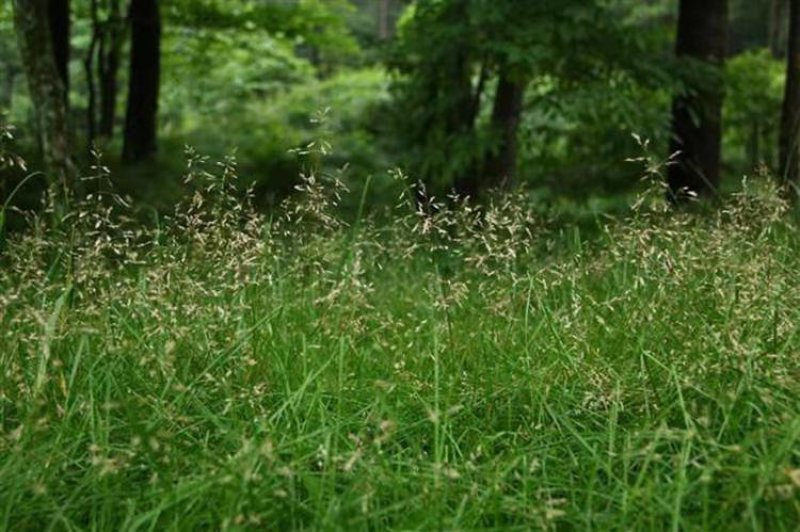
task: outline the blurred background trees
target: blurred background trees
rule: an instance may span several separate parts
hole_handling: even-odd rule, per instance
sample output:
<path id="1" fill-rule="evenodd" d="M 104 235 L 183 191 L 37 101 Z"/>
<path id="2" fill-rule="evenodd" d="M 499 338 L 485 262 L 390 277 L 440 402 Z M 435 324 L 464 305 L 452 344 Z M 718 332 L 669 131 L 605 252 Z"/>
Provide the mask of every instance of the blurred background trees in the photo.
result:
<path id="1" fill-rule="evenodd" d="M 87 170 L 93 145 L 103 152 L 117 186 L 149 209 L 161 210 L 185 193 L 181 178 L 185 144 L 216 159 L 236 150 L 245 186 L 254 185 L 258 202 L 266 206 L 290 194 L 305 163 L 300 154 L 330 143 L 332 151 L 318 162 L 324 172 L 338 172 L 356 193 L 371 175 L 370 205 L 391 204 L 395 191 L 386 169 L 399 166 L 438 196 L 452 191 L 479 198 L 496 189 L 523 187 L 542 209 L 593 215 L 622 206 L 639 187 L 640 168 L 625 161 L 641 154 L 632 133 L 648 139 L 651 155 L 661 159 L 682 150 L 668 174 L 673 191 L 720 194 L 734 189 L 742 176 L 764 168 L 776 175 L 790 175 L 795 132 L 796 85 L 784 83 L 787 53 L 797 53 L 789 28 L 789 0 L 716 0 L 704 3 L 671 0 L 305 0 L 13 0 L 0 10 L 0 101 L 7 122 L 17 125 L 20 147 L 35 168 L 46 167 L 52 182 L 67 179 L 74 165 Z M 10 192 L 23 176 L 7 169 L 0 180 L 0 199 Z M 28 204 L 35 204 L 41 187 L 28 186 Z"/>

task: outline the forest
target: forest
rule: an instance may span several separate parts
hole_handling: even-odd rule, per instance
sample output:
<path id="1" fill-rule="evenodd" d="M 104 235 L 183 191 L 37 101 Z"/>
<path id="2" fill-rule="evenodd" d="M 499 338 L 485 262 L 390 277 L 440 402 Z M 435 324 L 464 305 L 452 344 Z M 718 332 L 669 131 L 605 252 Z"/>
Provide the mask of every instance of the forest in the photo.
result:
<path id="1" fill-rule="evenodd" d="M 800 262 L 800 0 L 0 0 L 0 530 L 590 529 L 661 530 L 795 530 L 800 520 Z"/>

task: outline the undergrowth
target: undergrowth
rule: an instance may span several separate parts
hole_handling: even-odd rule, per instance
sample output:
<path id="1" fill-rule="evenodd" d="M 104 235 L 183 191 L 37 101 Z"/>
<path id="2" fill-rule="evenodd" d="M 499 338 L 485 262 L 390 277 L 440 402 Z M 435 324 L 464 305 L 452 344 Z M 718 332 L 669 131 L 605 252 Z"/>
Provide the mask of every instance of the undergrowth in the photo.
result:
<path id="1" fill-rule="evenodd" d="M 88 196 L 65 217 L 32 216 L 28 232 L 7 237 L 0 275 L 0 522 L 3 529 L 423 529 L 532 528 L 794 530 L 800 515 L 800 339 L 797 333 L 800 305 L 798 237 L 770 186 L 750 186 L 708 218 L 667 211 L 658 192 L 644 197 L 625 220 L 609 222 L 598 241 L 559 237 L 528 211 L 522 198 L 499 199 L 480 208 L 453 197 L 440 202 L 409 183 L 389 224 L 362 215 L 348 225 L 336 214 L 346 189 L 334 178 L 309 171 L 295 198 L 270 217 L 258 213 L 236 191 L 236 163 L 228 159 L 217 166 L 190 152 L 187 176 L 196 193 L 156 227 L 145 229 L 128 220 L 126 202 L 113 194 L 101 163 L 94 168 Z"/>

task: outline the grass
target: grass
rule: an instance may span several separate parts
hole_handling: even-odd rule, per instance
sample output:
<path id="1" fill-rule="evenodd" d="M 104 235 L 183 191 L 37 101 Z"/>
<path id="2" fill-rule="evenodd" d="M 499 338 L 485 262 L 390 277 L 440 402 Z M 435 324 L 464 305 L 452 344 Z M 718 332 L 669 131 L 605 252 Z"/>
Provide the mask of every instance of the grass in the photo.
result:
<path id="1" fill-rule="evenodd" d="M 600 239 L 586 243 L 577 232 L 550 232 L 514 197 L 481 209 L 403 203 L 390 224 L 363 218 L 348 226 L 335 216 L 340 189 L 323 178 L 307 179 L 297 200 L 269 219 L 253 213 L 229 192 L 236 172 L 230 163 L 211 174 L 193 157 L 189 173 L 198 191 L 193 200 L 151 231 L 126 225 L 123 208 L 109 194 L 96 194 L 57 227 L 35 219 L 30 232 L 9 239 L 0 276 L 0 521 L 2 529 L 456 529 L 486 528 L 796 530 L 800 509 L 800 286 L 800 238 L 770 191 L 746 191 L 709 218 L 664 212 L 655 201 L 636 208 L 626 220 L 609 222 Z"/>

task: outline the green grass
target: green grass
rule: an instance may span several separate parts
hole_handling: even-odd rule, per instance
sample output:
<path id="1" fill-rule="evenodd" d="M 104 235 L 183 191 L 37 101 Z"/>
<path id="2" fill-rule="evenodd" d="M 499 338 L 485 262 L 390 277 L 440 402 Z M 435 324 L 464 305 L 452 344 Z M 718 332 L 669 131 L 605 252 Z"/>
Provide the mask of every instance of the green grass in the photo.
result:
<path id="1" fill-rule="evenodd" d="M 745 193 L 709 218 L 639 209 L 627 221 L 610 223 L 600 239 L 585 243 L 577 232 L 551 233 L 515 199 L 478 212 L 465 208 L 437 210 L 431 215 L 403 211 L 389 224 L 341 224 L 335 216 L 335 190 L 309 182 L 300 200 L 269 220 L 251 214 L 223 192 L 230 173 L 153 231 L 128 229 L 104 209 L 110 202 L 90 202 L 71 220 L 9 239 L 0 279 L 0 528 L 17 530 L 312 529 L 470 529 L 483 528 L 796 530 L 800 511 L 800 284 L 800 240 L 779 204 L 760 192 Z"/>

